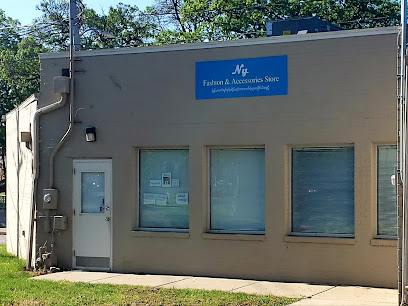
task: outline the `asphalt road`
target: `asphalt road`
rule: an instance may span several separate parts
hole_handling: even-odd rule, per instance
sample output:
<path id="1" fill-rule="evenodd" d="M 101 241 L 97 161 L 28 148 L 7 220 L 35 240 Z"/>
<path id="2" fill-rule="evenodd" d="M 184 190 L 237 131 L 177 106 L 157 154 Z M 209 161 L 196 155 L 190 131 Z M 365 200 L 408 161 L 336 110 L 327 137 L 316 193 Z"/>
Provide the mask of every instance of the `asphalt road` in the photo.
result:
<path id="1" fill-rule="evenodd" d="M 0 235 L 0 245 L 5 244 L 6 244 L 6 235 Z"/>

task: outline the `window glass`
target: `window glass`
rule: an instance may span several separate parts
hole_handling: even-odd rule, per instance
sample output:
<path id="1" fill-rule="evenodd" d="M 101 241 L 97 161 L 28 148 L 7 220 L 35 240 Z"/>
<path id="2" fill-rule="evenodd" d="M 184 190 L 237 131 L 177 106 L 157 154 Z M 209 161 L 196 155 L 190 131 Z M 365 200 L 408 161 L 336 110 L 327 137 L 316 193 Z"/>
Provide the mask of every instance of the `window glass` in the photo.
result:
<path id="1" fill-rule="evenodd" d="M 102 172 L 81 172 L 81 213 L 104 213 L 105 207 L 104 198 L 105 200 L 105 174 Z"/>
<path id="2" fill-rule="evenodd" d="M 378 146 L 377 162 L 378 160 L 377 169 L 377 203 L 378 207 L 377 230 L 377 235 L 393 236 L 397 236 L 397 203 L 395 186 L 392 185 L 390 179 L 394 172 L 394 168 L 397 162 L 397 146 Z"/>
<path id="3" fill-rule="evenodd" d="M 265 188 L 264 184 L 265 172 L 265 156 L 264 149 L 214 149 L 210 151 L 210 195 L 210 229 L 215 230 L 238 231 L 264 231 L 265 227 Z"/>
<path id="4" fill-rule="evenodd" d="M 140 205 L 139 214 L 139 227 L 144 228 L 160 228 L 189 229 L 188 205 L 189 201 L 189 166 L 188 162 L 189 154 L 188 150 L 140 150 L 140 190 L 139 201 Z"/>
<path id="5" fill-rule="evenodd" d="M 308 233 L 321 236 L 335 234 L 354 235 L 354 151 L 353 147 L 334 147 L 332 148 L 294 148 L 292 151 L 292 232 L 297 233 Z"/>

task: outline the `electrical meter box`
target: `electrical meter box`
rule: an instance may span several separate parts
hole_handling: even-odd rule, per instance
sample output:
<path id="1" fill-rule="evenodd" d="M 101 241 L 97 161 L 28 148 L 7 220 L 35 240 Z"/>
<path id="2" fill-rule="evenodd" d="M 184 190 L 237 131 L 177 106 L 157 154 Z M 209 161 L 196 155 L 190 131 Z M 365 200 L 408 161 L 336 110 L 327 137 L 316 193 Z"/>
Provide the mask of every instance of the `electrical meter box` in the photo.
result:
<path id="1" fill-rule="evenodd" d="M 54 80 L 54 93 L 69 93 L 70 91 L 70 79 L 69 77 L 61 76 L 56 76 L 58 77 L 54 77 L 53 82 Z"/>
<path id="2" fill-rule="evenodd" d="M 56 189 L 44 189 L 43 192 L 43 208 L 46 209 L 57 209 L 58 199 L 58 190 Z"/>
<path id="3" fill-rule="evenodd" d="M 21 142 L 31 143 L 32 142 L 31 133 L 32 132 L 21 132 L 21 138 L 20 136 Z"/>
<path id="4" fill-rule="evenodd" d="M 56 230 L 65 230 L 67 229 L 67 225 L 68 221 L 67 220 L 67 216 L 54 216 L 53 221 L 53 229 Z"/>

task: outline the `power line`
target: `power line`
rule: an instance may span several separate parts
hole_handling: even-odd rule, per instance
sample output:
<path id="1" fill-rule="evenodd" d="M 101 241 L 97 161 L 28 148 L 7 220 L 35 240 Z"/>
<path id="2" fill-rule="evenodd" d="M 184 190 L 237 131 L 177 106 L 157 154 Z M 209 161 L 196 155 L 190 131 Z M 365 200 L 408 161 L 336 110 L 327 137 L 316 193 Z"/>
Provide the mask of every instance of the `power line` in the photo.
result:
<path id="1" fill-rule="evenodd" d="M 252 5 L 254 6 L 245 5 L 229 8 L 212 9 L 191 11 L 192 14 L 197 13 L 216 13 L 220 14 L 234 11 L 256 9 L 260 10 L 267 9 L 273 7 L 294 5 L 312 3 L 325 2 L 328 0 L 302 0 L 296 3 L 295 2 L 277 3 L 273 3 L 262 5 Z M 0 27 L 0 31 L 7 30 L 14 30 L 27 28 L 31 28 L 35 26 L 39 26 L 44 25 L 47 27 L 49 26 L 61 24 L 65 21 L 70 20 L 67 18 L 60 21 L 48 22 L 38 22 L 30 24 L 24 25 L 19 25 L 3 27 Z M 383 17 L 374 17 L 367 19 L 359 19 L 343 21 L 336 21 L 336 23 L 341 24 L 356 23 L 361 22 L 365 23 L 376 20 L 393 19 L 399 18 L 399 16 L 385 16 Z M 176 13 L 172 12 L 156 12 L 146 13 L 142 12 L 133 16 L 138 17 L 143 17 L 152 16 L 156 17 L 160 16 L 173 15 Z M 81 0 L 75 0 L 76 3 L 81 6 L 82 12 L 78 15 L 82 15 L 86 9 L 85 6 Z"/>
<path id="2" fill-rule="evenodd" d="M 53 25 L 60 24 L 64 21 L 68 21 L 68 19 L 64 19 L 61 21 L 57 21 L 51 22 L 53 21 L 47 22 L 38 22 L 30 24 L 22 25 L 9 26 L 5 27 L 0 27 L 0 30 L 18 29 L 23 28 L 21 29 L 27 28 L 31 28 L 38 25 Z"/>

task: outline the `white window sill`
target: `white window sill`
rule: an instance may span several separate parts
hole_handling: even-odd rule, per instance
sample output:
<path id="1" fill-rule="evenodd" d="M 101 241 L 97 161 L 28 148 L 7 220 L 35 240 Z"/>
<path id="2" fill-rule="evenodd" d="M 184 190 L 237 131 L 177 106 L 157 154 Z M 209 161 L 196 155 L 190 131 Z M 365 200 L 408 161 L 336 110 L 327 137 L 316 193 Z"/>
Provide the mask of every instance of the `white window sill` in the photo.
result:
<path id="1" fill-rule="evenodd" d="M 215 240 L 230 240 L 251 241 L 264 241 L 265 239 L 265 235 L 263 234 L 252 234 L 232 233 L 203 233 L 202 235 L 202 239 Z"/>
<path id="2" fill-rule="evenodd" d="M 187 239 L 190 237 L 190 233 L 188 231 L 184 232 L 161 231 L 156 231 L 138 230 L 133 230 L 135 231 L 131 231 L 131 236 L 134 237 L 158 238 L 172 238 Z"/>
<path id="3" fill-rule="evenodd" d="M 373 246 L 393 247 L 397 247 L 397 243 L 398 244 L 396 237 L 395 239 L 385 239 L 380 237 L 376 237 L 370 241 L 370 244 Z"/>
<path id="4" fill-rule="evenodd" d="M 332 237 L 327 237 L 307 236 L 285 236 L 284 239 L 285 242 L 294 243 L 307 243 L 324 244 L 328 244 L 347 245 L 353 245 L 355 244 L 355 240 L 354 238 Z"/>

